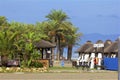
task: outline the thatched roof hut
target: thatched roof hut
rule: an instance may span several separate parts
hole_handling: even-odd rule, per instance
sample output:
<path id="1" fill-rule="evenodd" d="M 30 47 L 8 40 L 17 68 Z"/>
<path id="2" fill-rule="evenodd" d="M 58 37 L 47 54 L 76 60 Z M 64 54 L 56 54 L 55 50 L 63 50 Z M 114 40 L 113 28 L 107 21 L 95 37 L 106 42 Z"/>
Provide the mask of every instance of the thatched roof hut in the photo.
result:
<path id="1" fill-rule="evenodd" d="M 95 50 L 93 46 L 93 44 L 91 44 L 91 46 L 87 49 L 85 51 L 86 53 L 90 53 L 95 52 Z"/>
<path id="2" fill-rule="evenodd" d="M 92 43 L 91 41 L 87 41 L 86 43 L 79 48 L 78 48 L 76 52 L 80 53 L 84 52 L 89 48 L 94 45 Z"/>
<path id="3" fill-rule="evenodd" d="M 104 51 L 103 47 L 97 47 L 96 49 L 95 47 L 95 52 L 103 52 Z M 95 43 L 98 44 L 103 44 L 105 43 L 101 40 L 99 40 Z"/>
<path id="4" fill-rule="evenodd" d="M 39 40 L 41 41 L 35 43 L 35 47 L 38 48 L 53 48 L 57 46 L 53 44 L 48 41 L 43 40 Z"/>
<path id="5" fill-rule="evenodd" d="M 112 41 L 110 40 L 106 40 L 104 44 L 104 53 L 107 53 L 106 50 L 112 43 Z"/>
<path id="6" fill-rule="evenodd" d="M 96 52 L 103 52 L 103 49 L 99 48 L 95 48 L 93 43 L 85 52 L 89 53 Z M 103 44 L 103 41 L 102 40 L 98 40 L 95 44 Z"/>
<path id="7" fill-rule="evenodd" d="M 118 53 L 118 41 L 117 40 L 114 42 L 108 47 L 104 50 L 104 52 L 111 53 Z"/>
<path id="8" fill-rule="evenodd" d="M 101 40 L 99 40 L 95 43 L 98 44 L 103 44 L 103 41 Z"/>
<path id="9" fill-rule="evenodd" d="M 57 46 L 53 44 L 48 41 L 43 40 L 39 40 L 41 41 L 37 42 L 34 44 L 37 49 L 39 49 L 42 54 L 42 58 L 43 60 L 43 55 L 44 51 L 46 54 L 46 58 L 50 58 L 50 54 L 49 55 L 47 50 L 49 49 L 51 51 L 50 53 L 53 54 L 54 53 L 51 53 L 52 52 L 52 48 L 55 48 Z M 41 48 L 41 49 L 40 50 L 40 48 Z"/>

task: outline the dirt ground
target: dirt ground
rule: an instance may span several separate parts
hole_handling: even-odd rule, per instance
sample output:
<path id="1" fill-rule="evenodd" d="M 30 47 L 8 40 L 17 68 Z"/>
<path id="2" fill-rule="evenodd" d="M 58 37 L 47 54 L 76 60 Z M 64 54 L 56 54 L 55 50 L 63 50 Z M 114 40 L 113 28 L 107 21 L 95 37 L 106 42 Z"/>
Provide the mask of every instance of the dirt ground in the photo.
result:
<path id="1" fill-rule="evenodd" d="M 118 80 L 118 73 L 115 71 L 111 71 L 113 72 L 87 72 L 73 73 L 0 73 L 0 80 Z"/>

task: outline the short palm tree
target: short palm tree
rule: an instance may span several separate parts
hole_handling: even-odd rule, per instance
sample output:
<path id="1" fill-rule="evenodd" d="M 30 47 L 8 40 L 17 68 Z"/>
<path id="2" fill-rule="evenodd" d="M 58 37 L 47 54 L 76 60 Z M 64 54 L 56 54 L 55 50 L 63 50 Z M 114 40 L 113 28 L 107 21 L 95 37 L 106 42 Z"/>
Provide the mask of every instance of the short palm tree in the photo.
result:
<path id="1" fill-rule="evenodd" d="M 15 31 L 17 32 L 12 32 L 10 28 L 11 27 L 5 27 L 1 26 L 0 29 L 1 27 L 0 34 L 0 51 L 1 59 L 3 66 L 7 65 L 8 54 L 9 56 L 12 52 L 13 50 L 14 52 L 14 47 L 16 44 L 15 43 L 15 39 L 19 33 L 20 32 Z"/>

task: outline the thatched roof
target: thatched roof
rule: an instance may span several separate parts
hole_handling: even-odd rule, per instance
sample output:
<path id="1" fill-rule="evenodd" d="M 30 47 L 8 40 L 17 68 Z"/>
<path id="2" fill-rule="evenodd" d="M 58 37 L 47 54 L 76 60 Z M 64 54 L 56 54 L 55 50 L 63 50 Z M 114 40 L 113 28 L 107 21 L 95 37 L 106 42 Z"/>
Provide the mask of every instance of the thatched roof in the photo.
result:
<path id="1" fill-rule="evenodd" d="M 79 52 L 77 53 L 81 52 L 81 53 L 86 51 L 89 47 L 93 46 L 92 42 L 91 41 L 87 41 L 86 43 L 76 50 L 76 52 Z"/>
<path id="2" fill-rule="evenodd" d="M 39 40 L 41 41 L 35 43 L 36 48 L 53 48 L 57 46 L 53 44 L 48 41 L 43 40 Z"/>
<path id="3" fill-rule="evenodd" d="M 103 48 L 95 48 L 94 45 L 93 43 L 89 48 L 84 51 L 88 53 L 97 52 L 103 52 Z M 98 44 L 103 44 L 103 41 L 101 40 L 99 40 L 95 43 Z"/>
<path id="4" fill-rule="evenodd" d="M 104 44 L 104 45 L 104 49 L 105 49 L 111 45 L 112 43 L 112 41 L 110 40 L 106 40 L 105 43 L 102 42 L 104 41 L 100 40 L 99 40 L 95 43 L 98 44 Z M 90 53 L 95 52 L 103 52 L 103 48 L 99 48 L 95 50 L 95 48 L 93 46 L 93 45 L 84 52 L 86 52 Z"/>
<path id="5" fill-rule="evenodd" d="M 103 47 L 100 47 L 96 48 L 95 52 L 103 52 L 104 51 Z M 101 40 L 99 40 L 95 43 L 98 44 L 103 44 L 105 43 Z"/>
<path id="6" fill-rule="evenodd" d="M 104 44 L 104 48 L 105 48 L 109 47 L 112 43 L 112 41 L 110 40 L 106 40 Z"/>
<path id="7" fill-rule="evenodd" d="M 98 40 L 96 43 L 96 44 L 100 44 L 104 42 L 102 40 Z"/>
<path id="8" fill-rule="evenodd" d="M 109 47 L 108 47 L 103 51 L 107 53 L 118 52 L 118 41 L 113 42 Z"/>
<path id="9" fill-rule="evenodd" d="M 90 53 L 95 52 L 95 50 L 93 46 L 93 44 L 91 44 L 91 46 L 87 49 L 85 51 L 86 53 Z"/>
<path id="10" fill-rule="evenodd" d="M 112 41 L 110 40 L 106 40 L 104 44 L 104 53 L 105 51 L 112 43 Z"/>

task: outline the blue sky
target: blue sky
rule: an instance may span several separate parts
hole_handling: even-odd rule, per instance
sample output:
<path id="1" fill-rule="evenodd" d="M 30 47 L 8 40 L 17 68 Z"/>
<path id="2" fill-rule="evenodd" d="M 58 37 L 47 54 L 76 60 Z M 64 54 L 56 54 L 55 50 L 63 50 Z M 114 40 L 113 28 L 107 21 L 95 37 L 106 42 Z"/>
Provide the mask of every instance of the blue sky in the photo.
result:
<path id="1" fill-rule="evenodd" d="M 72 21 L 72 22 L 75 26 L 79 27 L 80 30 L 78 30 L 84 34 L 96 33 L 105 34 L 120 34 L 120 1 L 118 0 L 0 0 L 0 16 L 6 16 L 8 19 L 8 21 L 14 21 L 26 23 L 33 23 L 33 24 L 40 21 L 40 22 L 46 20 L 45 16 L 53 9 L 62 10 L 70 17 L 70 21 Z"/>

